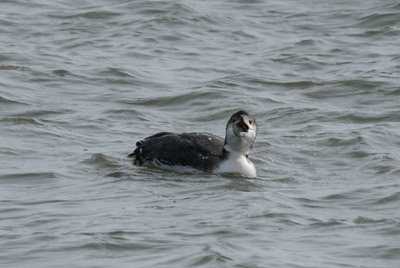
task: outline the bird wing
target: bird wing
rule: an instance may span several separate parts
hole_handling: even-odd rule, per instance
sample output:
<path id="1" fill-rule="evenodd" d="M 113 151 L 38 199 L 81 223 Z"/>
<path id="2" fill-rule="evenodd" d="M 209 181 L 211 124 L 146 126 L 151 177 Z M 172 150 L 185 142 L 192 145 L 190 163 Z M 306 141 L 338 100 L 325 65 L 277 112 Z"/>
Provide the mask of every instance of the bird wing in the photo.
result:
<path id="1" fill-rule="evenodd" d="M 135 151 L 130 155 L 135 157 L 135 164 L 143 164 L 147 162 L 153 162 L 171 166 L 187 166 L 206 171 L 211 171 L 219 161 L 223 151 L 224 140 L 217 136 L 207 133 L 186 133 L 178 134 L 166 132 L 161 132 L 137 142 Z"/>

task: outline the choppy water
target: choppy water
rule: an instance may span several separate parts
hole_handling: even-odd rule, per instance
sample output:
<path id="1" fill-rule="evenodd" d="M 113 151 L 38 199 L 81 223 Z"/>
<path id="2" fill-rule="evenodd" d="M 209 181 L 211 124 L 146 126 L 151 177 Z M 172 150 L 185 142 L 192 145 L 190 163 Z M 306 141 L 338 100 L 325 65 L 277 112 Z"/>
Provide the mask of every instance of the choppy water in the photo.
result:
<path id="1" fill-rule="evenodd" d="M 305 267 L 397 268 L 400 264 L 400 5 L 397 1 L 296 1 L 292 0 L 258 1 L 33 1 L 13 0 L 0 3 L 0 267 Z M 214 175 L 183 174 L 133 166 L 128 156 L 137 140 L 160 131 L 206 131 L 223 136 L 226 122 L 232 113 L 241 107 L 256 115 L 260 131 L 251 157 L 259 170 L 255 180 Z"/>

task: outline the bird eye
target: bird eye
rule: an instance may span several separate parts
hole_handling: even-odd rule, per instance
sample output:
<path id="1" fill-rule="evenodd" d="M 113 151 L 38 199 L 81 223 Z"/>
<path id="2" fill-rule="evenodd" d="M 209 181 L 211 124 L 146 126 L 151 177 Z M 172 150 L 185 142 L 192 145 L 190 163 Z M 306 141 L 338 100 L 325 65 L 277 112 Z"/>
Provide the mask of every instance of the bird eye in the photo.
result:
<path id="1" fill-rule="evenodd" d="M 251 120 L 249 120 L 250 125 L 252 125 L 253 121 Z"/>

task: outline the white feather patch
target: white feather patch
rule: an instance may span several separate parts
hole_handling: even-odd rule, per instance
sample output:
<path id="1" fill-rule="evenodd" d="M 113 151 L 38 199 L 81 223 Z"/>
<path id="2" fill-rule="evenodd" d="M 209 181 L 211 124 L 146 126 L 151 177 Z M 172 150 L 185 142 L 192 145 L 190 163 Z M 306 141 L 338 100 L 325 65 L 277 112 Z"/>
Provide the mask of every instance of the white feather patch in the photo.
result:
<path id="1" fill-rule="evenodd" d="M 220 165 L 214 172 L 221 173 L 239 173 L 244 176 L 251 178 L 253 178 L 257 175 L 255 167 L 253 163 L 244 155 L 240 153 L 237 153 L 233 152 L 229 154 L 228 159 L 224 160 Z"/>

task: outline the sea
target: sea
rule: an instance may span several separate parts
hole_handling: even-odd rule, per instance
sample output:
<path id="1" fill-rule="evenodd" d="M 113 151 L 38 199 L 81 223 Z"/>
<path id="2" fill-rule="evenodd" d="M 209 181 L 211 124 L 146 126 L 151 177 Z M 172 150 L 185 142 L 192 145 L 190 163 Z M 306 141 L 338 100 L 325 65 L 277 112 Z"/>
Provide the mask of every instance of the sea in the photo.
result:
<path id="1" fill-rule="evenodd" d="M 400 2 L 388 0 L 183 0 L 1 0 L 0 8 L 0 267 L 85 268 L 119 267 L 160 268 L 195 267 L 218 268 L 400 268 Z M 254 115 L 259 126 L 256 141 L 249 156 L 257 168 L 257 177 L 252 179 L 233 174 L 210 174 L 167 171 L 155 168 L 134 165 L 129 155 L 135 148 L 136 142 L 158 132 L 207 132 L 224 137 L 226 124 L 232 114 L 243 109 Z"/>

